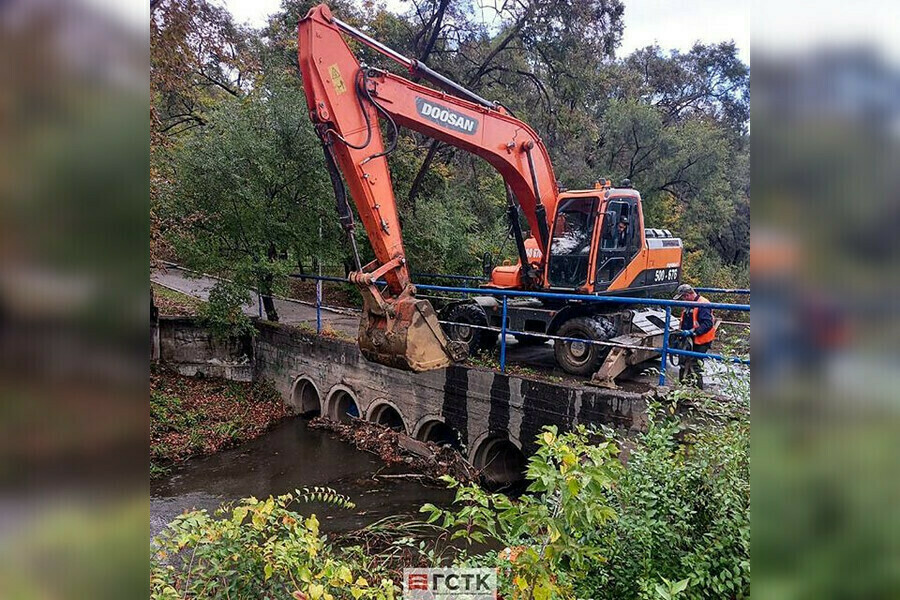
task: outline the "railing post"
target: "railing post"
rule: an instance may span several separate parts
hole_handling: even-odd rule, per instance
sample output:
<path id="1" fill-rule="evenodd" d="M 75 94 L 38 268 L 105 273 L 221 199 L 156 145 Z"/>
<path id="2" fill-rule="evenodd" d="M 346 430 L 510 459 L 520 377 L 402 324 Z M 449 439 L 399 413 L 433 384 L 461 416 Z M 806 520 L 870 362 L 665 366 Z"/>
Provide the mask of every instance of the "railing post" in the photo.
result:
<path id="1" fill-rule="evenodd" d="M 322 294 L 322 280 L 317 278 L 316 285 L 316 307 L 317 335 L 321 334 L 322 324 L 321 316 Z"/>
<path id="2" fill-rule="evenodd" d="M 506 358 L 506 342 L 507 320 L 507 296 L 503 294 L 502 301 L 501 332 L 500 337 L 501 346 L 500 353 L 500 362 L 501 372 L 505 374 Z"/>
<path id="3" fill-rule="evenodd" d="M 665 317 L 663 339 L 661 354 L 661 359 L 660 372 L 658 384 L 660 386 L 664 386 L 666 381 L 667 355 L 669 339 L 669 329 L 671 314 L 671 305 L 667 305 L 665 309 Z"/>

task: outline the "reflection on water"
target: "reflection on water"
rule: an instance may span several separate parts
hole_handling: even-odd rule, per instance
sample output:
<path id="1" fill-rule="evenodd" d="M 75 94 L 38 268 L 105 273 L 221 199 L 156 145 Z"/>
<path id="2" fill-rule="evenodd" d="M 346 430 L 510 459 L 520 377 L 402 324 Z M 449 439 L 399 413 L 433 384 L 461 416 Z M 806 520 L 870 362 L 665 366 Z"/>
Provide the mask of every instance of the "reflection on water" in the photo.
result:
<path id="1" fill-rule="evenodd" d="M 151 534 L 155 535 L 170 521 L 184 510 L 205 508 L 212 513 L 220 504 L 249 496 L 263 497 L 291 492 L 300 487 L 327 486 L 351 497 L 357 506 L 350 511 L 318 505 L 300 506 L 298 511 L 302 513 L 317 512 L 325 531 L 341 532 L 355 529 L 389 515 L 407 514 L 415 517 L 421 505 L 427 502 L 447 506 L 453 497 L 449 490 L 423 485 L 415 480 L 399 478 L 373 479 L 374 473 L 393 474 L 408 472 L 401 467 L 386 467 L 378 458 L 331 437 L 326 432 L 308 429 L 302 419 L 294 418 L 285 421 L 263 436 L 238 447 L 209 456 L 192 459 L 173 469 L 170 476 L 153 482 L 151 486 Z"/>

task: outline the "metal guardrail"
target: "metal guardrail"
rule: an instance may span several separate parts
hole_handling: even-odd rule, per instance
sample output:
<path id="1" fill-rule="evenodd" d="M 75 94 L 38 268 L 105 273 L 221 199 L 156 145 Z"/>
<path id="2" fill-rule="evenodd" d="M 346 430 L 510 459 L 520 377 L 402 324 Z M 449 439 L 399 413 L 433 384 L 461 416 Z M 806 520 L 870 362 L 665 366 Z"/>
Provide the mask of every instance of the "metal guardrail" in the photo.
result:
<path id="1" fill-rule="evenodd" d="M 440 279 L 466 281 L 485 282 L 489 278 L 482 276 L 457 275 L 451 274 L 417 273 L 411 273 L 412 279 Z M 695 287 L 696 292 L 706 293 L 727 294 L 738 295 L 750 295 L 750 288 L 727 288 L 705 287 Z"/>
<path id="2" fill-rule="evenodd" d="M 706 358 L 727 362 L 750 365 L 750 361 L 741 357 L 725 357 L 719 354 L 710 353 L 706 354 L 669 347 L 669 343 L 671 311 L 673 307 L 693 308 L 699 305 L 714 309 L 750 312 L 750 304 L 723 303 L 717 302 L 703 303 L 651 298 L 640 298 L 616 296 L 602 296 L 509 290 L 490 288 L 475 288 L 421 284 L 415 284 L 417 289 L 446 293 L 491 295 L 502 298 L 501 328 L 466 325 L 481 329 L 496 331 L 500 333 L 500 364 L 501 372 L 506 372 L 506 335 L 523 335 L 563 341 L 577 341 L 590 344 L 623 347 L 632 347 L 627 345 L 591 340 L 512 330 L 507 327 L 508 298 L 513 297 L 544 298 L 549 299 L 647 306 L 660 306 L 665 308 L 665 323 L 662 348 L 638 347 L 643 350 L 656 351 L 660 353 L 660 366 L 659 385 L 665 385 L 666 377 L 666 363 L 669 354 L 695 358 Z M 314 280 L 344 283 L 350 283 L 347 279 L 327 276 L 303 275 L 302 277 Z M 700 291 L 730 293 L 749 293 L 749 290 L 726 290 L 718 288 L 694 288 Z M 450 276 L 431 274 L 417 274 L 421 276 L 479 280 L 479 278 L 468 276 Z M 320 310 L 320 282 L 317 286 L 317 315 Z M 317 317 L 317 331 L 321 331 L 321 318 Z M 443 324 L 453 324 L 453 322 L 439 321 Z"/>
<path id="3" fill-rule="evenodd" d="M 666 363 L 670 354 L 700 359 L 709 359 L 740 364 L 749 365 L 751 360 L 735 356 L 728 357 L 712 353 L 701 353 L 673 348 L 669 344 L 670 331 L 669 324 L 673 307 L 691 308 L 701 306 L 714 309 L 750 312 L 750 304 L 744 304 L 713 302 L 704 303 L 652 298 L 639 298 L 623 296 L 603 296 L 525 291 L 490 288 L 474 288 L 425 284 L 416 283 L 416 288 L 421 290 L 460 294 L 466 297 L 471 294 L 498 296 L 502 301 L 501 328 L 463 324 L 470 327 L 498 332 L 500 336 L 500 372 L 506 372 L 506 335 L 522 335 L 562 341 L 574 341 L 596 345 L 631 348 L 660 352 L 659 386 L 666 385 Z M 665 307 L 665 321 L 662 346 L 657 348 L 559 336 L 541 333 L 511 330 L 507 327 L 508 300 L 512 297 L 539 298 L 585 302 Z M 291 275 L 292 278 L 316 281 L 316 334 L 322 333 L 322 310 L 332 310 L 323 304 L 322 282 L 352 284 L 347 278 L 300 273 Z M 418 273 L 413 276 L 462 280 L 483 281 L 483 277 Z M 749 294 L 749 289 L 697 288 L 696 291 L 706 293 Z M 191 271 L 173 263 L 167 263 L 176 268 Z M 294 299 L 278 297 L 283 300 L 307 303 Z M 443 324 L 455 324 L 447 321 L 439 321 Z"/>

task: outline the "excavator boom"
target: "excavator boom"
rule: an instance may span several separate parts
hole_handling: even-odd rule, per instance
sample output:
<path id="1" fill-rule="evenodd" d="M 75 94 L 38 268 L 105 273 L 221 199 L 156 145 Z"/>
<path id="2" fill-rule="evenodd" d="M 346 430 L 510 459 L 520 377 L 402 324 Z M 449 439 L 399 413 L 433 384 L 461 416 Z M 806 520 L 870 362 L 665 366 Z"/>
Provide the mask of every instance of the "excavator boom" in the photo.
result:
<path id="1" fill-rule="evenodd" d="M 360 349 L 366 358 L 390 366 L 418 371 L 440 368 L 465 357 L 466 347 L 445 337 L 429 302 L 416 298 L 404 252 L 397 208 L 386 157 L 392 149 L 385 147 L 378 119 L 382 117 L 393 126 L 404 126 L 481 156 L 498 170 L 528 220 L 543 256 L 550 254 L 547 212 L 554 214 L 557 201 L 556 182 L 549 156 L 535 131 L 500 107 L 438 74 L 420 62 L 405 57 L 332 16 L 326 5 L 317 5 L 298 25 L 298 58 L 310 115 L 321 140 L 336 196 L 340 219 L 352 242 L 355 225 L 341 178 L 342 173 L 376 257 L 370 265 L 361 265 L 354 245 L 357 269 L 349 278 L 361 288 L 365 306 L 359 334 Z M 362 67 L 341 34 L 352 37 L 405 66 L 413 74 L 428 80 L 451 93 L 434 90 L 386 71 Z M 375 282 L 383 277 L 388 285 L 382 291 Z"/>

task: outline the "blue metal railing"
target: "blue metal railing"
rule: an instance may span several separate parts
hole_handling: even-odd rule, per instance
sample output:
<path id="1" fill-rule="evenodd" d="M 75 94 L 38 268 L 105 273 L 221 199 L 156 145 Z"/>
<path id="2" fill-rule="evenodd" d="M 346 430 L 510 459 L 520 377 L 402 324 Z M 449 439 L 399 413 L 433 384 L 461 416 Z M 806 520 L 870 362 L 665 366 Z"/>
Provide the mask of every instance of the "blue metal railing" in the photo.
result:
<path id="1" fill-rule="evenodd" d="M 664 307 L 666 313 L 662 346 L 658 348 L 641 347 L 641 349 L 660 352 L 660 366 L 659 385 L 665 385 L 666 377 L 666 362 L 670 354 L 695 358 L 703 358 L 749 365 L 750 360 L 739 357 L 728 357 L 711 353 L 706 354 L 669 347 L 670 329 L 669 324 L 673 307 L 692 308 L 698 306 L 721 310 L 750 311 L 750 305 L 718 302 L 701 303 L 676 300 L 614 296 L 601 296 L 497 289 L 493 288 L 475 288 L 426 284 L 416 284 L 416 288 L 420 290 L 462 294 L 476 294 L 498 296 L 502 301 L 502 310 L 500 332 L 500 364 L 501 372 L 506 372 L 506 335 L 520 335 L 615 346 L 619 344 L 549 335 L 532 332 L 515 331 L 508 328 L 508 299 L 512 297 L 523 297 L 601 303 Z M 350 283 L 347 279 L 327 276 L 303 275 L 303 277 L 316 280 L 344 283 Z M 749 293 L 749 290 L 726 290 L 718 288 L 694 288 L 698 291 L 730 293 Z M 321 331 L 321 294 L 317 294 L 317 331 Z M 448 276 L 429 274 L 417 274 L 421 276 L 444 277 Z M 470 276 L 452 276 L 453 278 L 478 279 Z"/>
<path id="2" fill-rule="evenodd" d="M 410 273 L 412 280 L 425 279 L 437 279 L 478 282 L 487 282 L 488 278 L 481 276 L 460 275 L 452 274 L 416 273 Z M 750 295 L 751 291 L 749 288 L 727 288 L 705 287 L 694 287 L 696 291 L 701 293 L 741 295 Z M 290 277 L 303 279 L 307 278 L 314 279 L 319 276 L 300 273 L 295 273 Z M 331 277 L 326 281 L 332 281 L 349 283 L 346 279 Z M 423 286 L 417 284 L 418 288 Z M 468 293 L 472 293 L 471 289 Z"/>
<path id="3" fill-rule="evenodd" d="M 500 364 L 502 373 L 506 371 L 506 335 L 524 335 L 564 341 L 576 341 L 592 344 L 622 347 L 626 345 L 606 342 L 511 330 L 507 327 L 508 297 L 525 297 L 569 300 L 583 302 L 594 302 L 665 307 L 666 316 L 661 348 L 640 347 L 641 350 L 660 352 L 660 366 L 659 385 L 665 385 L 666 373 L 666 362 L 669 354 L 701 359 L 706 358 L 727 362 L 749 365 L 750 360 L 739 357 L 726 357 L 719 354 L 696 352 L 669 347 L 671 311 L 673 307 L 691 308 L 697 306 L 703 306 L 714 309 L 750 312 L 750 304 L 721 303 L 717 302 L 701 303 L 663 299 L 552 293 L 497 289 L 493 288 L 469 288 L 423 284 L 415 284 L 418 289 L 462 294 L 466 296 L 474 294 L 500 296 L 502 300 L 502 313 L 500 333 Z M 344 284 L 352 284 L 347 278 L 299 273 L 290 277 L 316 281 L 316 294 L 317 334 L 322 334 L 322 309 L 334 310 L 323 304 L 322 282 L 332 282 Z M 750 294 L 750 289 L 702 288 L 697 286 L 696 291 L 705 293 Z M 419 273 L 414 276 L 423 277 L 483 281 L 483 277 Z M 174 263 L 165 263 L 179 269 L 191 271 Z M 259 296 L 259 312 L 262 317 L 262 300 Z M 282 298 L 290 301 L 301 302 L 295 299 Z M 494 331 L 498 330 L 490 327 L 483 327 Z"/>

